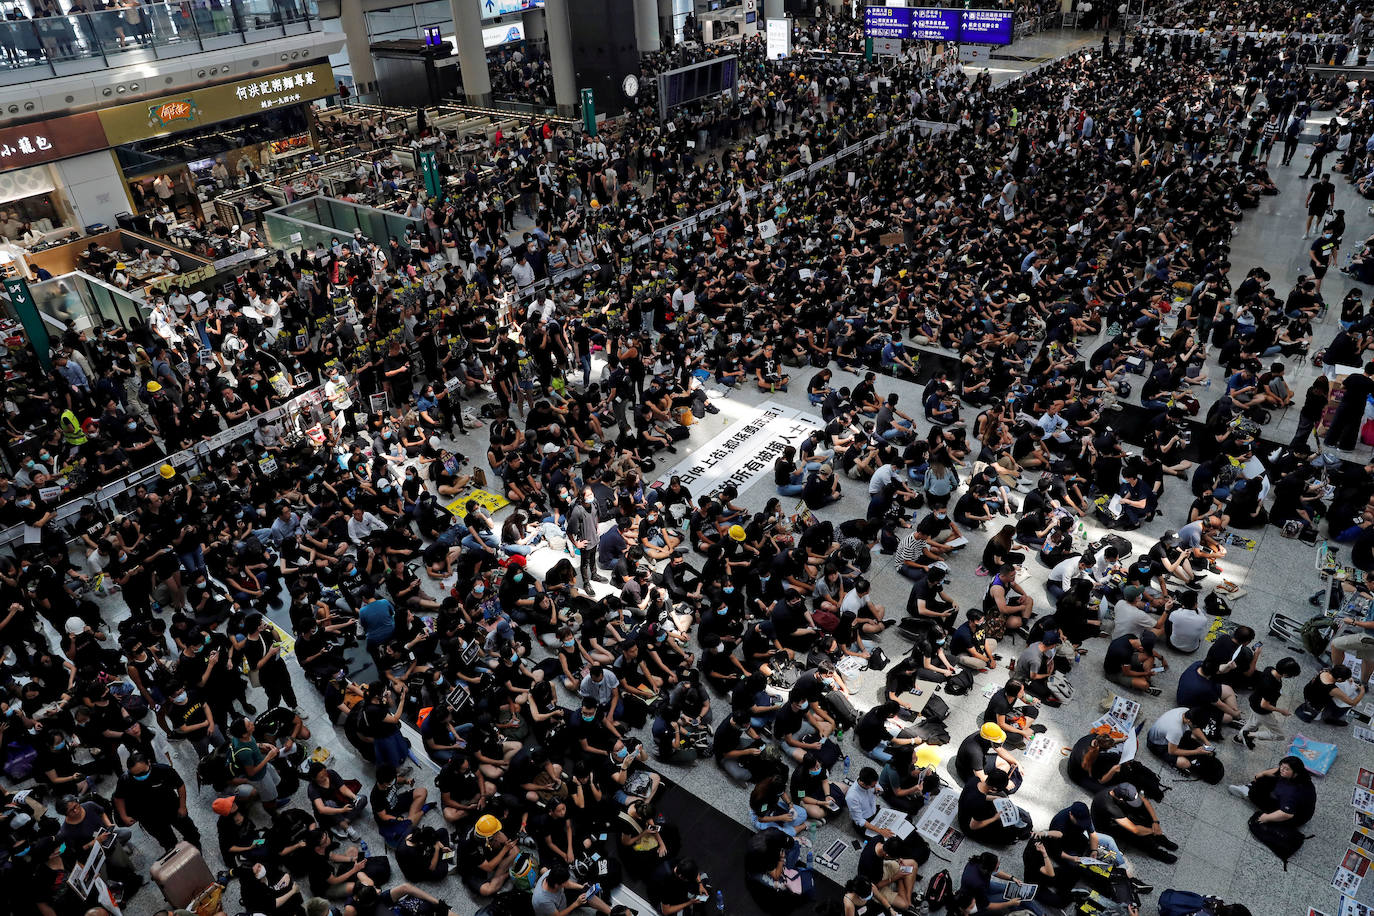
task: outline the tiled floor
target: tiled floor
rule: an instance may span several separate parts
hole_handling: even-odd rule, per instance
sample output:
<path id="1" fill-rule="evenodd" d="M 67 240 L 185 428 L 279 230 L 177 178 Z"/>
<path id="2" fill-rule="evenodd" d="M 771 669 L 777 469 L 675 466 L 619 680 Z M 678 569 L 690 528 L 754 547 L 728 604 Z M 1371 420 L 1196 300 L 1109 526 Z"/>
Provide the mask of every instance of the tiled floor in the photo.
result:
<path id="1" fill-rule="evenodd" d="M 1374 763 L 1374 753 L 1342 732 L 1317 724 L 1301 728 L 1314 738 L 1341 741 L 1341 754 L 1331 774 L 1319 783 L 1320 803 L 1309 831 L 1319 834 L 1299 852 L 1285 874 L 1271 854 L 1247 836 L 1248 806 L 1215 787 L 1164 778 L 1173 787 L 1160 807 L 1166 832 L 1182 846 L 1180 862 L 1171 867 L 1136 857 L 1136 870 L 1159 889 L 1178 887 L 1245 902 L 1256 916 L 1302 916 L 1309 904 L 1334 915 L 1339 899 L 1329 883 L 1351 830 L 1350 791 L 1358 762 Z M 1311 611 L 1304 599 L 1320 585 L 1313 569 L 1314 549 L 1266 530 L 1258 533 L 1259 545 L 1253 553 L 1235 548 L 1223 564 L 1226 576 L 1240 582 L 1249 594 L 1235 602 L 1235 619 L 1263 631 L 1275 610 L 1303 618 Z M 1305 184 L 1297 178 L 1302 159 L 1292 169 L 1276 169 L 1283 194 L 1266 200 L 1239 225 L 1233 251 L 1233 282 L 1237 283 L 1251 265 L 1265 264 L 1281 294 L 1304 266 L 1306 247 L 1300 238 Z M 1099 661 L 1106 643 L 1097 640 L 1073 675 L 1075 700 L 1043 717 L 1057 744 L 1070 745 L 1098 714 L 1097 701 L 1104 687 Z M 1052 814 L 1082 795 L 1061 777 L 1059 754 L 1027 766 L 1028 782 L 1017 798 L 1043 827 Z M 705 804 L 747 824 L 746 792 L 728 783 L 708 761 L 692 767 L 667 767 L 673 779 Z M 317 742 L 334 750 L 340 772 L 367 780 L 370 770 L 359 762 L 348 743 L 334 734 L 313 691 L 303 686 L 297 689 Z M 972 546 L 954 560 L 950 590 L 962 608 L 980 601 L 986 581 L 973 575 L 984 537 L 975 531 Z M 1167 482 L 1162 517 L 1144 530 L 1126 534 L 1137 549 L 1147 549 L 1159 532 L 1183 523 L 1190 495 L 1182 481 Z M 1232 781 L 1274 764 L 1287 745 L 1269 741 L 1251 753 L 1228 740 L 1220 752 Z M 734 392 L 720 417 L 707 417 L 683 446 L 695 449 L 766 397 L 755 391 Z M 909 593 L 906 581 L 893 572 L 889 558 L 876 557 L 871 576 L 877 600 L 899 615 Z M 955 744 L 974 727 L 985 703 L 980 691 L 993 677 L 984 675 L 971 697 L 950 699 L 954 711 L 949 723 Z M 1374 227 L 1360 199 L 1338 178 L 1338 203 L 1347 210 L 1347 244 L 1354 244 Z M 836 522 L 865 513 L 865 485 L 846 480 L 844 499 L 823 514 Z M 193 795 L 191 810 L 207 839 L 214 836 L 208 789 Z M 457 880 L 430 889 L 467 914 L 474 910 Z M 774 493 L 765 479 L 742 494 L 743 504 L 759 510 Z M 156 889 L 147 889 L 129 907 L 132 914 L 148 914 L 161 905 Z M 1027 567 L 1029 592 L 1043 605 L 1044 570 L 1034 562 Z M 486 448 L 484 430 L 457 444 L 479 464 Z M 1287 440 L 1294 428 L 1295 411 L 1276 417 L 1268 436 Z M 1144 698 L 1144 717 L 1150 719 L 1171 706 L 1172 682 L 1162 698 Z M 792 391 L 771 396 L 789 406 L 806 407 L 802 375 Z M 1337 303 L 1350 283 L 1334 271 L 1327 279 L 1327 300 Z M 917 400 L 913 384 L 883 380 L 879 391 L 899 391 L 907 403 Z M 1301 394 L 1315 370 L 1303 365 L 1290 370 L 1293 387 Z M 863 706 L 870 702 L 879 676 L 868 673 L 857 691 Z M 179 769 L 192 783 L 194 762 L 185 748 L 176 748 Z M 1317 667 L 1311 657 L 1299 656 L 1305 674 L 1289 687 L 1295 691 Z M 880 640 L 894 657 L 907 645 L 891 633 Z M 1333 316 L 1320 327 L 1317 343 L 1324 346 L 1335 328 Z M 950 869 L 955 872 L 978 846 L 966 843 Z M 137 833 L 145 867 L 156 847 Z M 1267 643 L 1264 658 L 1273 660 L 1287 653 L 1283 646 Z M 1020 848 L 1006 854 L 1006 867 L 1019 872 Z M 846 832 L 828 829 L 821 832 L 821 848 Z M 752 912 L 746 900 L 731 900 L 731 912 Z M 710 837 L 688 836 L 687 849 L 712 842 Z M 834 384 L 853 384 L 857 378 L 839 372 Z M 237 893 L 231 889 L 226 905 L 235 913 Z M 1156 912 L 1152 896 L 1141 909 L 1148 916 Z M 1172 657 L 1173 671 L 1182 670 L 1188 660 Z M 864 755 L 850 743 L 856 769 Z M 369 839 L 376 849 L 382 846 L 368 824 Z M 944 864 L 934 860 L 924 871 L 930 872 Z M 212 867 L 219 865 L 216 852 L 209 852 Z"/>

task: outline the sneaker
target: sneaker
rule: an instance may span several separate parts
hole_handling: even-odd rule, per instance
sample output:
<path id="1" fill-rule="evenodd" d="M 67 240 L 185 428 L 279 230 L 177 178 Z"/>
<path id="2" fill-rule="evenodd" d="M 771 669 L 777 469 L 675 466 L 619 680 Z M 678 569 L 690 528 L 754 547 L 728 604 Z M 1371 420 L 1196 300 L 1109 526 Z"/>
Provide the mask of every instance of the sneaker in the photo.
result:
<path id="1" fill-rule="evenodd" d="M 1130 877 L 1130 881 L 1133 888 L 1138 894 L 1147 895 L 1154 891 L 1154 886 L 1136 877 Z"/>
<path id="2" fill-rule="evenodd" d="M 1348 722 L 1343 719 L 1323 719 L 1322 722 L 1327 725 L 1340 728 L 1348 727 Z"/>
<path id="3" fill-rule="evenodd" d="M 1242 799 L 1248 799 L 1249 795 L 1249 785 L 1242 785 L 1232 784 L 1228 786 L 1228 792 L 1234 797 Z"/>
<path id="4" fill-rule="evenodd" d="M 1162 694 L 1161 688 L 1152 686 L 1145 691 L 1151 696 L 1157 697 Z"/>
<path id="5" fill-rule="evenodd" d="M 1178 858 L 1174 853 L 1161 849 L 1150 852 L 1150 855 L 1158 861 L 1167 864 L 1172 864 L 1177 862 Z"/>
<path id="6" fill-rule="evenodd" d="M 1183 583 L 1184 587 L 1196 592 L 1200 592 L 1204 586 L 1199 581 L 1195 580 Z"/>
<path id="7" fill-rule="evenodd" d="M 989 571 L 980 564 L 975 570 L 975 575 L 981 577 L 985 577 L 989 576 Z"/>

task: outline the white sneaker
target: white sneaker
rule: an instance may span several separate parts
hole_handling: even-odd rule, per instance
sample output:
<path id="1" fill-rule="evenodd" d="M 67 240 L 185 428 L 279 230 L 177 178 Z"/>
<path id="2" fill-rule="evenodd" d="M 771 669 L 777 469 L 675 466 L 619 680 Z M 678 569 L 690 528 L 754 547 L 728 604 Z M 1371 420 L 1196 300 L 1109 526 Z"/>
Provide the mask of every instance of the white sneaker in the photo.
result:
<path id="1" fill-rule="evenodd" d="M 1243 799 L 1249 798 L 1249 786 L 1232 784 L 1228 786 L 1228 791 L 1232 796 Z"/>

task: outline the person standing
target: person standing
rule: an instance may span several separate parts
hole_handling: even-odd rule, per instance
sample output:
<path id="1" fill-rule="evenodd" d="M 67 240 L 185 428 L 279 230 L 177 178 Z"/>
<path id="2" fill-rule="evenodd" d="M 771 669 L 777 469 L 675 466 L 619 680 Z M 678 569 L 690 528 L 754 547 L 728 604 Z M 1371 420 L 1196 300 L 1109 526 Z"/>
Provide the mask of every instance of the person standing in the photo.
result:
<path id="1" fill-rule="evenodd" d="M 1314 174 L 1320 174 L 1324 157 L 1334 146 L 1335 141 L 1330 132 L 1329 125 L 1324 127 L 1318 137 L 1314 142 L 1307 167 L 1301 177 L 1305 179 Z"/>
<path id="2" fill-rule="evenodd" d="M 1327 446 L 1341 450 L 1353 450 L 1363 420 L 1367 398 L 1374 390 L 1374 360 L 1366 363 L 1362 374 L 1346 376 L 1337 380 L 1342 383 L 1343 393 L 1341 401 L 1332 418 L 1325 440 Z"/>
<path id="3" fill-rule="evenodd" d="M 597 572 L 596 558 L 599 539 L 599 520 L 594 492 L 589 486 L 583 489 L 582 501 L 570 512 L 567 529 L 567 537 L 580 551 L 579 561 L 580 569 L 584 584 L 590 589 L 592 582 L 603 582 L 608 581 Z"/>
<path id="4" fill-rule="evenodd" d="M 185 783 L 170 765 L 150 762 L 144 754 L 134 753 L 129 757 L 125 774 L 118 781 L 112 798 L 119 825 L 127 828 L 138 822 L 168 853 L 175 847 L 177 833 L 190 844 L 199 848 L 201 838 L 198 830 L 188 815 Z"/>
<path id="5" fill-rule="evenodd" d="M 1335 189 L 1330 173 L 1322 173 L 1321 177 L 1310 189 L 1305 202 L 1307 209 L 1307 217 L 1303 238 L 1309 238 L 1314 221 L 1320 226 L 1321 221 L 1334 204 Z M 1306 173 L 1302 177 L 1307 178 Z"/>
<path id="6" fill-rule="evenodd" d="M 1280 165 L 1289 166 L 1298 149 L 1300 136 L 1306 120 L 1300 115 L 1294 115 L 1289 121 L 1284 131 L 1284 146 Z"/>

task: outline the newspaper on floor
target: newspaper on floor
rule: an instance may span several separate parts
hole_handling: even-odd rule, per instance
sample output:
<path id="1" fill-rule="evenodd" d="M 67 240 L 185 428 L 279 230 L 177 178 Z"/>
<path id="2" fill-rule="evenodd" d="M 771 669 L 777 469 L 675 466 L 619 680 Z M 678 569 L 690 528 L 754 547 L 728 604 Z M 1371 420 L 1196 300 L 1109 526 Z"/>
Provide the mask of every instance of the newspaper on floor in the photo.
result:
<path id="1" fill-rule="evenodd" d="M 1352 806 L 1359 811 L 1374 814 L 1374 794 L 1368 790 L 1358 786 L 1354 788 L 1352 796 Z"/>
<path id="2" fill-rule="evenodd" d="M 1347 896 L 1343 895 L 1342 898 L 1339 916 L 1374 916 L 1374 909 Z"/>
<path id="3" fill-rule="evenodd" d="M 1006 886 L 1003 897 L 1004 900 L 1008 900 L 1019 899 L 1024 901 L 1033 900 L 1038 889 L 1038 885 L 1032 884 L 1025 884 L 1015 881 L 1009 881 Z"/>
<path id="4" fill-rule="evenodd" d="M 1055 742 L 1048 734 L 1039 734 L 1031 741 L 1022 755 L 1024 761 L 1039 761 L 1049 757 Z"/>
<path id="5" fill-rule="evenodd" d="M 869 821 L 870 827 L 874 829 L 884 829 L 892 831 L 897 837 L 906 838 L 915 828 L 906 815 L 899 811 L 885 807 L 880 807 L 875 815 Z"/>
<path id="6" fill-rule="evenodd" d="M 948 833 L 954 830 L 953 826 L 957 815 L 959 793 L 951 789 L 945 789 L 925 803 L 920 813 L 916 826 L 917 833 L 929 843 L 943 845 Z"/>
<path id="7" fill-rule="evenodd" d="M 1355 738 L 1369 744 L 1374 744 L 1374 729 L 1362 726 L 1354 726 L 1351 730 Z"/>

